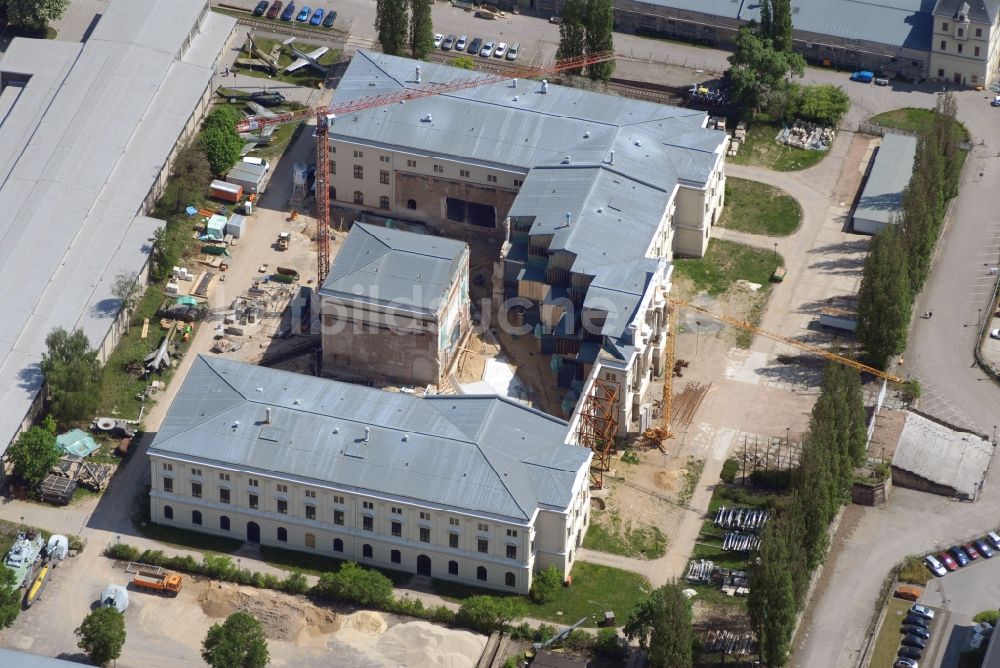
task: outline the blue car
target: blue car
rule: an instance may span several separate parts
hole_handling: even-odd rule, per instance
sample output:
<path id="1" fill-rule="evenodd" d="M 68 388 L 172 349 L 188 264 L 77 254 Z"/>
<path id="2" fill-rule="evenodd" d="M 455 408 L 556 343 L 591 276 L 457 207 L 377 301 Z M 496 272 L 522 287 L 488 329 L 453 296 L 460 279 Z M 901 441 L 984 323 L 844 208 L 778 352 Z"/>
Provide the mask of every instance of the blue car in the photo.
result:
<path id="1" fill-rule="evenodd" d="M 315 11 L 309 23 L 313 26 L 319 26 L 321 23 L 324 16 L 324 11 L 321 7 L 315 10 Z"/>
<path id="2" fill-rule="evenodd" d="M 871 83 L 874 78 L 874 73 L 870 71 L 857 71 L 851 74 L 850 80 L 865 83 Z"/>
<path id="3" fill-rule="evenodd" d="M 298 15 L 296 20 L 299 22 L 304 22 L 310 19 L 311 8 L 308 6 L 304 6 Z"/>
<path id="4" fill-rule="evenodd" d="M 280 18 L 284 21 L 291 21 L 295 13 L 295 6 L 294 2 L 290 2 L 282 13 Z"/>
<path id="5" fill-rule="evenodd" d="M 964 567 L 970 563 L 970 559 L 963 549 L 957 546 L 952 546 L 948 551 L 959 565 L 960 567 Z"/>

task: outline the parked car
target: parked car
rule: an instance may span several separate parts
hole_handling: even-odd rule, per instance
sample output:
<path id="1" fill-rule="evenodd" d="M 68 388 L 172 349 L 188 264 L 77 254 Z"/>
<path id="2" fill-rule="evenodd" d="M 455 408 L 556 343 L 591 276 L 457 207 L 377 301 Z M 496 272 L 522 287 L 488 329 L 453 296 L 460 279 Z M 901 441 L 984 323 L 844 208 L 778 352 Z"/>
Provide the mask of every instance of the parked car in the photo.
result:
<path id="1" fill-rule="evenodd" d="M 309 22 L 313 26 L 317 26 L 321 25 L 323 19 L 325 14 L 325 10 L 321 8 L 317 8 Z"/>
<path id="2" fill-rule="evenodd" d="M 960 567 L 964 567 L 970 563 L 970 560 L 968 556 L 960 547 L 956 545 L 949 548 L 948 551 L 954 558 Z"/>
<path id="3" fill-rule="evenodd" d="M 295 15 L 296 10 L 294 2 L 289 2 L 285 9 L 282 13 L 280 18 L 284 21 L 291 21 Z"/>
<path id="4" fill-rule="evenodd" d="M 562 18 L 558 16 L 551 16 L 548 21 L 553 24 L 557 24 L 557 25 L 562 23 Z"/>
<path id="5" fill-rule="evenodd" d="M 504 42 L 499 42 L 496 47 L 494 51 L 493 56 L 497 58 L 502 58 L 506 55 L 508 48 L 508 44 Z"/>
<path id="6" fill-rule="evenodd" d="M 274 0 L 267 12 L 267 17 L 273 19 L 277 18 L 281 9 L 283 5 L 282 0 Z"/>
<path id="7" fill-rule="evenodd" d="M 469 44 L 467 51 L 467 53 L 475 55 L 478 54 L 482 45 L 482 38 L 474 37 Z"/>
<path id="8" fill-rule="evenodd" d="M 850 80 L 865 83 L 871 83 L 874 78 L 874 74 L 870 71 L 856 71 L 851 74 Z"/>
<path id="9" fill-rule="evenodd" d="M 260 0 L 260 1 L 255 8 L 252 13 L 253 16 L 259 17 L 264 15 L 268 8 L 269 4 L 268 0 Z"/>
<path id="10" fill-rule="evenodd" d="M 1000 95 L 996 95 L 992 101 L 991 102 L 991 106 L 998 107 L 1000 107 Z"/>
<path id="11" fill-rule="evenodd" d="M 987 542 L 983 539 L 979 539 L 973 542 L 973 543 L 980 555 L 988 559 L 994 557 L 994 551 Z"/>
<path id="12" fill-rule="evenodd" d="M 905 646 L 914 647 L 922 650 L 926 648 L 927 642 L 926 640 L 920 637 L 912 635 L 905 635 L 900 643 Z"/>
<path id="13" fill-rule="evenodd" d="M 949 571 L 953 571 L 957 570 L 958 566 L 954 559 L 946 552 L 942 552 L 937 555 L 937 559 L 941 561 L 942 565 Z"/>
<path id="14" fill-rule="evenodd" d="M 1000 339 L 1000 328 L 996 328 L 991 330 L 989 336 L 990 334 L 990 338 L 996 339 Z"/>
<path id="15" fill-rule="evenodd" d="M 888 78 L 884 77 L 876 77 L 874 80 L 875 85 L 880 86 L 888 86 L 890 82 Z"/>
<path id="16" fill-rule="evenodd" d="M 311 13 L 311 8 L 306 5 L 301 9 L 296 18 L 297 22 L 305 22 L 309 20 Z"/>
<path id="17" fill-rule="evenodd" d="M 933 574 L 939 577 L 946 575 L 947 571 L 940 561 L 931 555 L 927 555 L 924 560 L 924 563 Z"/>
<path id="18" fill-rule="evenodd" d="M 454 46 L 454 50 L 461 52 L 465 50 L 467 46 L 468 39 L 466 35 L 460 35 Z"/>
<path id="19" fill-rule="evenodd" d="M 907 614 L 902 623 L 902 625 L 907 625 L 920 626 L 929 629 L 930 621 L 911 612 L 912 613 Z"/>
<path id="20" fill-rule="evenodd" d="M 336 11 L 330 10 L 326 15 L 322 23 L 323 27 L 328 28 L 332 27 L 336 19 L 337 15 Z"/>
<path id="21" fill-rule="evenodd" d="M 519 48 L 519 43 L 513 43 L 509 48 L 506 57 L 506 59 L 511 61 L 516 60 L 518 54 Z"/>
<path id="22" fill-rule="evenodd" d="M 918 662 L 914 659 L 907 657 L 899 657 L 895 663 L 893 668 L 919 668 Z"/>
<path id="23" fill-rule="evenodd" d="M 439 33 L 434 34 L 434 39 L 433 43 L 435 48 L 440 48 L 442 43 L 444 39 L 444 35 Z"/>
<path id="24" fill-rule="evenodd" d="M 929 629 L 925 627 L 913 625 L 905 625 L 901 627 L 901 632 L 907 635 L 913 635 L 925 639 L 929 639 L 931 634 Z"/>
<path id="25" fill-rule="evenodd" d="M 969 543 L 964 545 L 963 544 L 962 548 L 966 553 L 969 557 L 971 561 L 977 560 L 980 556 L 977 550 L 972 542 Z"/>
<path id="26" fill-rule="evenodd" d="M 922 656 L 922 652 L 920 649 L 909 647 L 900 647 L 897 653 L 897 656 L 911 659 L 915 660 L 919 660 Z"/>
<path id="27" fill-rule="evenodd" d="M 935 611 L 925 605 L 919 604 L 915 604 L 910 608 L 909 612 L 928 620 L 933 620 L 935 616 Z"/>
<path id="28" fill-rule="evenodd" d="M 482 57 L 491 57 L 494 50 L 494 41 L 490 41 L 483 44 L 479 54 Z"/>
<path id="29" fill-rule="evenodd" d="M 455 43 L 456 37 L 454 34 L 450 34 L 443 39 L 441 46 L 442 50 L 449 50 L 453 49 Z"/>
<path id="30" fill-rule="evenodd" d="M 995 532 L 987 532 L 986 538 L 990 543 L 995 550 L 1000 550 L 1000 536 Z M 1000 330 L 994 330 L 999 332 Z"/>

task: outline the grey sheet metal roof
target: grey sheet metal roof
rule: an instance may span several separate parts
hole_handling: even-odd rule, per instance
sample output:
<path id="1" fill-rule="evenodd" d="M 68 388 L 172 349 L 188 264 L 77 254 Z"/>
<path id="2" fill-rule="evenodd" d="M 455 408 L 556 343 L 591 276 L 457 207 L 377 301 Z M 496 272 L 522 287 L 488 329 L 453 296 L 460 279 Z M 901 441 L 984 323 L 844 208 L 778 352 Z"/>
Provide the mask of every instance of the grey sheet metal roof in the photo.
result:
<path id="1" fill-rule="evenodd" d="M 573 484 L 591 458 L 589 449 L 565 444 L 567 423 L 498 396 L 436 396 L 423 399 L 406 394 L 388 392 L 216 358 L 198 356 L 150 447 L 150 454 L 185 457 L 291 476 L 368 494 L 383 495 L 522 521 L 530 520 L 541 505 L 563 510 L 570 504 Z M 271 407 L 271 424 L 264 424 L 265 407 Z"/>
<path id="2" fill-rule="evenodd" d="M 0 647 L 0 665 L 7 666 L 11 668 L 61 668 L 74 667 L 79 668 L 80 664 L 78 663 L 55 658 L 46 657 L 25 652 Z"/>
<path id="3" fill-rule="evenodd" d="M 930 50 L 932 37 L 932 12 L 935 0 L 792 0 L 792 17 L 794 29 L 820 35 L 828 35 L 849 40 L 862 40 L 870 42 L 920 50 Z M 752 0 L 742 0 L 739 18 L 744 21 L 759 20 L 759 3 Z M 673 0 L 666 0 L 654 3 L 672 7 Z"/>
<path id="4" fill-rule="evenodd" d="M 1000 0 L 937 0 L 933 11 L 933 15 L 955 18 L 963 6 L 967 6 L 969 18 L 973 21 L 992 25 L 1000 12 Z"/>
<path id="5" fill-rule="evenodd" d="M 465 243 L 440 237 L 413 233 L 362 223 L 355 223 L 343 245 L 331 265 L 327 278 L 320 291 L 320 295 L 342 297 L 380 304 L 391 304 L 399 308 L 414 309 L 433 314 L 443 306 L 448 291 L 460 272 L 462 259 L 467 257 Z"/>
<path id="6" fill-rule="evenodd" d="M 38 392 L 42 380 L 37 368 L 46 335 L 55 327 L 82 328 L 96 346 L 108 332 L 117 306 L 110 290 L 116 273 L 137 271 L 147 262 L 151 232 L 163 222 L 136 215 L 154 184 L 154 180 L 210 82 L 215 59 L 236 23 L 232 18 L 209 12 L 192 38 L 191 31 L 207 6 L 204 0 L 113 0 L 85 45 L 15 38 L 0 60 L 0 70 L 32 75 L 0 124 L 0 256 L 0 281 L 19 288 L 5 292 L 0 302 L 4 316 L 0 321 L 0 452 L 6 448 Z M 178 58 L 187 39 L 191 46 Z"/>
<path id="7" fill-rule="evenodd" d="M 892 460 L 892 466 L 907 471 L 944 487 L 952 488 L 959 497 L 975 498 L 979 483 L 984 479 L 993 451 L 993 446 L 989 441 L 971 433 L 958 431 L 913 412 L 908 412 Z"/>
<path id="8" fill-rule="evenodd" d="M 894 222 L 896 215 L 901 211 L 903 194 L 910 181 L 912 174 L 917 142 L 915 137 L 888 133 L 882 140 L 853 217 L 888 224 Z"/>

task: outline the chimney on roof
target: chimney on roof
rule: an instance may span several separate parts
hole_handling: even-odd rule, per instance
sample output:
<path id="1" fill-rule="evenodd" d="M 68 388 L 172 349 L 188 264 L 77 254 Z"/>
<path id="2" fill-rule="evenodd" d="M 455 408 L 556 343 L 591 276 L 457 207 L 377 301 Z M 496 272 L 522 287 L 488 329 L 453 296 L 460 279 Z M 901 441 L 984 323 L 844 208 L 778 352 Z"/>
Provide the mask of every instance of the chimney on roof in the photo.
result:
<path id="1" fill-rule="evenodd" d="M 548 84 L 547 80 L 543 79 L 541 83 L 541 93 L 546 94 L 548 88 Z"/>
<path id="2" fill-rule="evenodd" d="M 518 77 L 517 79 L 516 77 L 512 79 L 512 86 L 510 87 L 517 88 L 518 82 Z"/>
<path id="3" fill-rule="evenodd" d="M 370 428 L 366 426 L 364 430 L 365 434 L 364 438 L 364 442 L 369 442 L 370 434 Z"/>
<path id="4" fill-rule="evenodd" d="M 613 149 L 610 151 L 609 158 L 609 164 L 613 165 L 614 163 L 615 157 L 615 153 Z"/>
<path id="5" fill-rule="evenodd" d="M 271 407 L 267 407 L 265 410 L 265 424 L 271 424 Z"/>
<path id="6" fill-rule="evenodd" d="M 415 82 L 417 83 L 421 83 L 421 69 L 419 65 L 417 65 L 415 69 Z"/>
<path id="7" fill-rule="evenodd" d="M 571 212 L 567 212 L 565 213 L 566 223 L 566 227 L 569 227 L 571 224 Z"/>

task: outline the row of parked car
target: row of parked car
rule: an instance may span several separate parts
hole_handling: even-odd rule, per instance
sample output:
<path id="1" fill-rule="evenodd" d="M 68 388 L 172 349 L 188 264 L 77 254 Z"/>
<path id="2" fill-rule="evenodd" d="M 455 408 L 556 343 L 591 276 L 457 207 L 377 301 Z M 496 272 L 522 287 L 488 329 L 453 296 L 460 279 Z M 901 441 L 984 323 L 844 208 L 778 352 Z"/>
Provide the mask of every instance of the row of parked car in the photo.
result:
<path id="1" fill-rule="evenodd" d="M 961 546 L 955 545 L 936 555 L 927 555 L 924 560 L 925 564 L 934 575 L 940 577 L 967 565 L 981 557 L 988 559 L 993 557 L 996 551 L 1000 549 L 1000 535 L 994 532 L 989 532 L 985 537 Z"/>
<path id="2" fill-rule="evenodd" d="M 453 33 L 446 36 L 440 34 L 434 34 L 434 46 L 446 51 L 453 50 L 457 52 L 465 52 L 487 58 L 491 57 L 500 58 L 505 58 L 510 61 L 516 60 L 520 47 L 519 43 L 508 44 L 504 42 L 485 41 L 481 38 L 475 37 L 470 41 L 466 35 L 456 37 Z"/>
<path id="3" fill-rule="evenodd" d="M 935 611 L 924 605 L 914 604 L 908 611 L 906 616 L 901 624 L 901 633 L 903 633 L 894 668 L 919 668 L 918 662 L 930 639 L 931 635 L 930 627 L 935 615 Z"/>
<path id="4" fill-rule="evenodd" d="M 328 12 L 322 8 L 313 9 L 307 5 L 296 11 L 295 2 L 290 2 L 284 7 L 282 0 L 274 0 L 269 4 L 269 0 L 260 0 L 252 12 L 253 16 L 265 16 L 271 19 L 279 18 L 284 21 L 291 21 L 294 17 L 296 21 L 306 23 L 315 26 L 322 26 L 329 29 L 335 22 L 337 13 L 333 11 Z"/>

